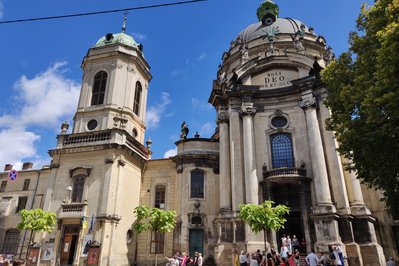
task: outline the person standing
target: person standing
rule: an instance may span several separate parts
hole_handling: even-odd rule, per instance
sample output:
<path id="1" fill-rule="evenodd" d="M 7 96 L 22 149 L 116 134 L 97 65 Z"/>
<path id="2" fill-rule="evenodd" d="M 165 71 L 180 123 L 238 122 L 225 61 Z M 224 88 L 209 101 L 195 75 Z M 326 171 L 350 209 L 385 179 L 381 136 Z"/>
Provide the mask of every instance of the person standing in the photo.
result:
<path id="1" fill-rule="evenodd" d="M 298 238 L 297 239 L 296 235 L 293 235 L 291 242 L 292 242 L 292 247 L 293 251 L 297 250 L 298 249 L 299 251 L 300 246 Z"/>
<path id="2" fill-rule="evenodd" d="M 198 253 L 198 264 L 196 265 L 201 266 L 203 265 L 203 260 L 202 253 Z"/>
<path id="3" fill-rule="evenodd" d="M 247 266 L 247 258 L 245 254 L 244 250 L 241 250 L 239 257 L 240 266 Z"/>
<path id="4" fill-rule="evenodd" d="M 319 261 L 317 256 L 314 252 L 314 251 L 313 247 L 311 250 L 311 254 L 310 252 L 305 259 L 306 263 L 310 266 L 317 266 L 317 265 Z"/>
<path id="5" fill-rule="evenodd" d="M 292 252 L 292 241 L 289 235 L 288 235 L 286 239 L 286 245 L 288 249 L 289 254 L 293 253 Z"/>
<path id="6" fill-rule="evenodd" d="M 396 265 L 395 262 L 391 256 L 387 262 L 387 266 L 395 266 Z"/>

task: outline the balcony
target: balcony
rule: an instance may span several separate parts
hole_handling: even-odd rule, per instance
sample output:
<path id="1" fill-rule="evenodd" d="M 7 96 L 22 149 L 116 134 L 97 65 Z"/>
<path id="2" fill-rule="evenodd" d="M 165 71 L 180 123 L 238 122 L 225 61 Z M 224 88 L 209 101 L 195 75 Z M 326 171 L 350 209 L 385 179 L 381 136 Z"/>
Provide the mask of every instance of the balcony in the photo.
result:
<path id="1" fill-rule="evenodd" d="M 295 183 L 306 180 L 308 181 L 312 180 L 310 178 L 306 177 L 306 169 L 301 167 L 302 168 L 280 168 L 274 169 L 267 171 L 265 168 L 263 172 L 264 181 L 268 182 L 277 183 Z"/>
<path id="2" fill-rule="evenodd" d="M 61 204 L 61 210 L 59 215 L 59 219 L 72 218 L 81 218 L 82 216 L 86 216 L 87 203 L 68 203 L 70 204 L 63 203 L 65 204 Z"/>

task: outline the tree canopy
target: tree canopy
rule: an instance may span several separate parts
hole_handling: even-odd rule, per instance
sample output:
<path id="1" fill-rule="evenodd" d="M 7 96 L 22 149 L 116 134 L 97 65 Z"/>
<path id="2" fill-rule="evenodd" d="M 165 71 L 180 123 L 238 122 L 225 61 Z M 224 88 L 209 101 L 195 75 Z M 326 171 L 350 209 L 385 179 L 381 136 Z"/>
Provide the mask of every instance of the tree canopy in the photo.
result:
<path id="1" fill-rule="evenodd" d="M 38 209 L 28 210 L 24 209 L 19 212 L 21 216 L 21 222 L 17 224 L 17 229 L 21 231 L 24 230 L 28 230 L 34 232 L 49 232 L 53 231 L 56 220 L 56 213 L 43 211 L 42 209 Z"/>
<path id="2" fill-rule="evenodd" d="M 273 208 L 274 202 L 272 201 L 265 201 L 262 205 L 254 204 L 241 204 L 239 216 L 243 221 L 247 223 L 252 231 L 256 233 L 263 231 L 270 230 L 274 230 L 278 231 L 279 229 L 284 228 L 284 225 L 287 220 L 284 217 L 284 215 L 288 214 L 290 210 L 287 206 L 283 205 L 278 205 Z"/>
<path id="3" fill-rule="evenodd" d="M 169 232 L 175 228 L 176 224 L 176 211 L 169 211 L 163 210 L 156 208 L 151 208 L 145 205 L 141 205 L 136 207 L 134 211 L 137 217 L 137 221 L 135 225 L 134 224 L 134 229 L 139 233 L 149 230 L 164 233 Z"/>
<path id="4" fill-rule="evenodd" d="M 356 170 L 359 178 L 370 187 L 382 190 L 387 208 L 393 214 L 399 214 L 399 73 L 399 0 L 376 0 L 374 6 L 368 7 L 364 4 L 357 20 L 357 31 L 350 34 L 350 48 L 335 61 L 329 64 L 322 74 L 322 79 L 329 89 L 326 103 L 332 112 L 332 116 L 327 122 L 327 128 L 334 131 L 339 144 L 339 152 L 352 163 L 347 168 Z"/>

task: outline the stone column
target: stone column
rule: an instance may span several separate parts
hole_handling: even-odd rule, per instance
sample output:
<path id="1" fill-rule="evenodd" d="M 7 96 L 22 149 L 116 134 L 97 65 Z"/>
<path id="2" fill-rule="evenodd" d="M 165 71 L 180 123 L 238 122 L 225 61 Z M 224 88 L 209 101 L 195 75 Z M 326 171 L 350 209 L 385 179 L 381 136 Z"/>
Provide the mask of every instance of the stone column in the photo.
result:
<path id="1" fill-rule="evenodd" d="M 229 126 L 228 122 L 229 120 L 227 112 L 223 110 L 219 110 L 217 119 L 217 123 L 219 126 L 219 131 L 220 137 L 219 141 L 220 161 L 219 159 L 220 165 L 220 175 L 219 173 L 220 179 L 219 183 L 220 189 L 220 211 L 222 212 L 231 211 L 231 196 L 230 163 L 230 151 L 229 142 L 230 144 L 229 135 Z"/>
<path id="2" fill-rule="evenodd" d="M 318 105 L 316 99 L 310 91 L 302 95 L 302 100 L 300 103 L 300 107 L 305 111 L 308 133 L 311 161 L 313 173 L 313 184 L 315 185 L 314 194 L 315 192 L 316 209 L 313 211 L 321 214 L 326 213 L 336 212 L 335 207 L 332 203 L 328 177 L 322 141 L 317 115 L 317 109 Z"/>
<path id="3" fill-rule="evenodd" d="M 302 95 L 302 100 L 300 103 L 300 107 L 305 111 L 308 133 L 309 144 L 311 161 L 313 173 L 313 187 L 315 203 L 313 210 L 312 218 L 315 224 L 315 230 L 317 241 L 315 244 L 315 248 L 317 252 L 328 251 L 328 245 L 332 243 L 341 243 L 338 226 L 336 208 L 332 203 L 326 164 L 325 159 L 323 145 L 318 121 L 317 112 L 318 103 L 311 90 L 307 90 Z"/>
<path id="4" fill-rule="evenodd" d="M 231 196 L 232 200 L 232 208 L 233 212 L 239 212 L 239 205 L 245 203 L 244 195 L 244 191 L 243 162 L 243 148 L 241 136 L 242 129 L 241 124 L 239 110 L 234 109 L 230 108 L 229 113 L 229 120 L 230 146 L 230 164 L 231 168 L 230 172 L 231 176 L 231 184 L 232 192 Z"/>
<path id="5" fill-rule="evenodd" d="M 242 106 L 241 113 L 243 121 L 243 136 L 244 158 L 244 171 L 245 181 L 246 203 L 251 203 L 258 204 L 258 182 L 256 166 L 255 159 L 254 134 L 253 125 L 253 117 L 256 112 L 256 108 L 254 108 L 252 102 L 244 102 Z"/>

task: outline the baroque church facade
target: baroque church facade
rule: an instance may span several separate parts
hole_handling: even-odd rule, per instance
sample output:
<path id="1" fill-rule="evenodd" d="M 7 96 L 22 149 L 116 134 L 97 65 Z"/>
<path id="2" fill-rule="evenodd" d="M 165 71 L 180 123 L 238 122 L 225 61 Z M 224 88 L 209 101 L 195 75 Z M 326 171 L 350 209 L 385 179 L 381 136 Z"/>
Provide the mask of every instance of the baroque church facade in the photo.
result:
<path id="1" fill-rule="evenodd" d="M 211 138 L 189 137 L 182 132 L 181 139 L 176 142 L 177 155 L 166 159 L 151 159 L 151 140 L 145 140 L 145 117 L 147 94 L 151 78 L 150 67 L 143 55 L 142 46 L 126 33 L 124 25 L 121 33 L 104 35 L 89 51 L 82 61 L 83 78 L 79 101 L 72 128 L 72 132 L 68 134 L 68 124 L 64 123 L 57 138 L 57 146 L 50 151 L 51 165 L 35 170 L 30 163 L 25 163 L 13 187 L 6 184 L 12 165 L 7 165 L 0 175 L 0 254 L 13 254 L 25 257 L 26 245 L 31 238 L 41 245 L 40 265 L 87 265 L 86 242 L 91 241 L 100 245 L 98 265 L 153 265 L 156 253 L 160 257 L 169 256 L 177 251 L 190 253 L 201 252 L 209 265 L 231 266 L 232 250 L 264 250 L 264 238 L 271 245 L 278 247 L 283 234 L 296 236 L 307 243 L 307 252 L 313 247 L 318 251 L 327 251 L 330 244 L 340 245 L 350 265 L 385 265 L 386 257 L 398 257 L 399 222 L 388 215 L 380 199 L 380 192 L 367 189 L 356 178 L 356 173 L 346 171 L 343 165 L 348 162 L 336 152 L 337 143 L 330 132 L 323 127 L 330 114 L 323 102 L 328 91 L 320 80 L 320 72 L 334 57 L 324 39 L 299 20 L 278 17 L 278 6 L 269 0 L 262 3 L 257 12 L 259 22 L 250 25 L 240 33 L 224 54 L 211 90 L 209 100 L 217 112 L 217 125 L 215 133 Z M 266 200 L 287 205 L 291 210 L 284 229 L 279 232 L 270 231 L 265 234 L 254 234 L 238 217 L 240 204 L 249 203 L 259 204 Z M 162 234 L 133 232 L 134 208 L 142 204 L 177 212 L 177 224 L 173 232 Z M 53 232 L 32 235 L 14 229 L 19 220 L 18 210 L 38 208 L 57 213 L 57 223 Z"/>

